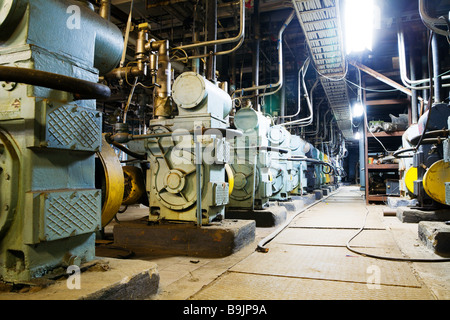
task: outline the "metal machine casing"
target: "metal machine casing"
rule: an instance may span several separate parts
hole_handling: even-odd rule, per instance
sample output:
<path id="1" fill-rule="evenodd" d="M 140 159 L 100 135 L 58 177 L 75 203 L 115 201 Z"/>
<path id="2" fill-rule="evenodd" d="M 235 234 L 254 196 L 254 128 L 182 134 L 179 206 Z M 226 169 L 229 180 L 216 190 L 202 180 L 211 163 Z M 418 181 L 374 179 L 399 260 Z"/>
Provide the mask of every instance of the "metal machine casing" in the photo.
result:
<path id="1" fill-rule="evenodd" d="M 237 129 L 243 132 L 243 136 L 235 138 L 233 147 L 234 151 L 232 160 L 230 165 L 234 175 L 235 184 L 232 192 L 230 196 L 230 201 L 227 207 L 245 209 L 249 210 L 266 208 L 269 204 L 269 199 L 272 194 L 272 178 L 270 170 L 270 164 L 271 162 L 270 153 L 263 149 L 268 146 L 267 132 L 270 126 L 270 120 L 262 115 L 262 113 L 251 108 L 241 108 L 235 115 L 234 121 Z"/>
<path id="2" fill-rule="evenodd" d="M 227 93 L 198 74 L 191 72 L 182 73 L 175 81 L 172 92 L 178 111 L 178 115 L 170 119 L 165 118 L 150 120 L 151 133 L 174 133 L 176 135 L 149 139 L 144 142 L 150 161 L 150 168 L 147 172 L 147 188 L 150 210 L 149 221 L 174 221 L 197 222 L 197 190 L 202 189 L 201 198 L 202 224 L 207 224 L 216 219 L 222 219 L 225 215 L 225 206 L 228 202 L 229 196 L 228 184 L 226 181 L 225 166 L 230 156 L 230 148 L 226 138 L 221 131 L 214 129 L 225 129 L 228 125 L 228 114 L 231 109 L 231 99 Z M 201 154 L 200 168 L 201 172 L 200 186 L 197 186 L 196 177 L 197 154 L 194 147 L 197 140 L 200 144 Z"/>
<path id="3" fill-rule="evenodd" d="M 291 194 L 296 195 L 302 195 L 305 190 L 306 192 L 307 184 L 306 172 L 307 170 L 307 165 L 306 161 L 293 161 L 291 174 L 293 182 L 293 189 Z M 307 154 L 311 145 L 296 135 L 291 136 L 290 146 L 292 157 L 306 157 L 306 152 Z"/>
<path id="4" fill-rule="evenodd" d="M 279 200 L 284 201 L 290 199 L 290 193 L 293 189 L 293 187 L 291 172 L 293 164 L 292 162 L 288 160 L 291 156 L 290 144 L 291 134 L 282 126 L 276 125 L 269 128 L 267 135 L 269 142 L 269 146 L 286 150 L 288 152 L 284 153 L 275 151 L 270 151 L 271 163 L 271 167 L 270 167 L 272 178 L 272 193 L 271 200 Z"/>
<path id="5" fill-rule="evenodd" d="M 0 151 L 0 185 L 2 192 L 0 207 L 8 213 L 0 222 L 0 277 L 6 281 L 26 281 L 43 275 L 58 267 L 85 262 L 95 258 L 95 232 L 101 228 L 101 190 L 95 188 L 95 155 L 101 148 L 101 113 L 97 112 L 95 100 L 74 101 L 72 94 L 42 87 L 16 83 L 4 83 L 0 88 Z M 88 8 L 75 1 L 25 0 L 3 1 L 4 6 L 0 10 L 7 19 L 0 21 L 1 36 L 0 43 L 0 65 L 40 70 L 90 81 L 97 82 L 99 69 L 107 70 L 117 61 L 119 50 L 113 50 L 113 43 L 121 48 L 122 36 L 117 27 L 103 19 Z M 67 12 L 71 5 L 80 9 L 80 16 L 83 22 L 81 29 L 70 30 L 66 22 L 70 16 Z M 109 51 L 108 58 L 103 57 L 103 50 Z"/>

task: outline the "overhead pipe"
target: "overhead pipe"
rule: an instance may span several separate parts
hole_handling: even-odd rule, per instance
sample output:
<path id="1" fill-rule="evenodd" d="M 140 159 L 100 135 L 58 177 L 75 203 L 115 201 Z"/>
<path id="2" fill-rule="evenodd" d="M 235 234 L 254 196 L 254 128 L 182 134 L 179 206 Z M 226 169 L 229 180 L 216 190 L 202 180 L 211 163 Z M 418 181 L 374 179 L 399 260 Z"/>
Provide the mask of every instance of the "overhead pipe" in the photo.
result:
<path id="1" fill-rule="evenodd" d="M 309 66 L 310 60 L 309 56 L 305 61 L 300 69 L 299 68 L 298 75 L 298 97 L 297 110 L 295 114 L 291 115 L 280 116 L 280 118 L 291 118 L 295 117 L 300 113 L 301 107 L 301 85 L 304 84 L 304 75 L 306 72 Z M 305 92 L 305 96 L 307 96 L 306 86 L 304 86 Z M 313 87 L 317 84 L 317 80 L 316 82 Z"/>
<path id="2" fill-rule="evenodd" d="M 302 119 L 299 119 L 291 121 L 281 124 L 282 125 L 292 125 L 294 124 L 300 126 L 306 126 L 310 125 L 313 121 L 313 115 L 312 94 L 316 87 L 317 87 L 318 81 L 317 79 L 311 90 L 311 98 L 309 97 L 304 78 L 306 71 L 302 71 L 302 79 L 301 79 L 305 92 L 305 96 L 307 103 L 309 111 L 309 116 L 306 117 Z M 298 105 L 300 106 L 300 92 L 299 90 L 299 95 L 298 99 L 299 99 Z M 299 109 L 297 114 L 298 114 L 300 110 Z M 308 61 L 308 66 L 309 64 L 309 59 Z"/>
<path id="3" fill-rule="evenodd" d="M 320 121 L 319 113 L 320 109 L 319 107 L 320 103 L 316 105 L 317 112 L 315 128 L 313 131 L 306 131 L 302 133 L 305 135 L 317 135 L 319 131 L 319 119 Z M 325 114 L 329 113 L 331 109 L 328 109 Z"/>
<path id="4" fill-rule="evenodd" d="M 219 45 L 231 43 L 239 41 L 241 44 L 245 33 L 245 0 L 240 0 L 240 27 L 238 35 L 232 38 L 219 39 L 217 40 L 212 40 L 201 42 L 178 46 L 173 49 L 188 50 L 200 47 L 206 47 L 215 45 Z M 190 59 L 196 58 L 201 56 L 196 56 L 194 57 L 187 57 Z"/>
<path id="5" fill-rule="evenodd" d="M 422 22 L 424 23 L 426 27 L 433 31 L 433 32 L 441 35 L 446 36 L 448 35 L 448 31 L 438 28 L 438 26 L 443 26 L 447 27 L 446 21 L 442 19 L 436 18 L 431 17 L 427 12 L 426 9 L 425 1 L 423 0 L 418 0 L 419 2 L 419 11 Z"/>
<path id="6" fill-rule="evenodd" d="M 402 27 L 399 22 L 398 27 L 397 38 L 399 55 L 400 73 L 401 78 L 402 82 L 406 87 L 410 89 L 415 90 L 430 89 L 429 85 L 426 85 L 418 87 L 417 85 L 425 84 L 430 82 L 430 78 L 421 79 L 417 80 L 409 79 L 407 75 L 406 53 L 404 36 L 404 32 Z M 450 75 L 445 75 L 441 77 L 443 81 L 444 80 L 450 79 Z M 450 84 L 444 84 L 443 87 L 450 87 Z"/>
<path id="7" fill-rule="evenodd" d="M 274 84 L 262 85 L 245 88 L 237 89 L 232 93 L 232 97 L 239 92 L 241 93 L 251 91 L 261 90 L 265 90 L 268 88 L 276 88 L 276 90 L 261 93 L 262 96 L 269 95 L 276 93 L 280 89 L 283 84 L 283 61 L 282 40 L 282 36 L 285 30 L 294 17 L 295 15 L 295 10 L 293 10 L 284 23 L 279 31 L 278 36 L 278 57 L 279 77 L 278 81 Z"/>
<path id="8" fill-rule="evenodd" d="M 253 71 L 252 75 L 253 81 L 252 86 L 259 86 L 259 73 L 260 51 L 260 15 L 259 10 L 260 4 L 260 0 L 254 0 L 254 12 L 252 16 L 252 20 L 254 20 L 253 27 L 254 25 L 254 37 L 252 45 L 253 49 L 252 66 L 252 71 Z M 254 99 L 254 105 L 259 111 L 259 101 L 258 92 L 257 90 Z"/>

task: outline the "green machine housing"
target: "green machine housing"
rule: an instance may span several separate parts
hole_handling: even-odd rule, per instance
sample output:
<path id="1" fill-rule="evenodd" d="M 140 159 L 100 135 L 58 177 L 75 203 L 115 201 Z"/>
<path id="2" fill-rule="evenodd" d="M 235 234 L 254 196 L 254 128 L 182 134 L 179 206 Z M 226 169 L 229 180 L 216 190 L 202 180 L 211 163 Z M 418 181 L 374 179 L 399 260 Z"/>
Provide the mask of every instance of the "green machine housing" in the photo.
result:
<path id="1" fill-rule="evenodd" d="M 79 264 L 93 259 L 95 255 L 95 233 L 101 226 L 101 190 L 95 189 L 95 153 L 101 149 L 101 113 L 96 112 L 96 100 L 75 100 L 71 93 L 28 84 L 7 82 L 0 80 L 0 279 L 11 282 L 25 281 L 42 276 L 57 267 Z M 123 38 L 119 29 L 95 13 L 92 9 L 76 1 L 36 0 L 4 0 L 0 9 L 0 65 L 48 72 L 97 83 L 99 72 L 107 72 L 118 64 L 123 46 Z M 73 13 L 77 13 L 80 20 L 80 28 L 70 28 L 69 19 L 74 18 Z"/>
<path id="2" fill-rule="evenodd" d="M 238 130 L 242 131 L 243 135 L 235 138 L 233 146 L 233 157 L 230 165 L 234 178 L 234 185 L 233 190 L 230 196 L 230 201 L 227 207 L 251 210 L 256 209 L 262 209 L 269 206 L 269 199 L 272 194 L 272 181 L 270 168 L 271 158 L 268 149 L 269 143 L 267 136 L 271 121 L 260 112 L 248 107 L 245 107 L 236 112 L 234 120 L 235 125 Z"/>
<path id="3" fill-rule="evenodd" d="M 270 151 L 271 163 L 270 169 L 272 176 L 272 195 L 269 200 L 285 201 L 290 199 L 290 194 L 294 187 L 291 172 L 292 174 L 293 162 L 288 160 L 291 156 L 290 141 L 291 137 L 291 133 L 284 128 L 284 126 L 278 125 L 274 125 L 269 128 L 267 135 L 269 142 L 269 146 L 286 150 L 287 152 L 282 152 Z"/>
<path id="4" fill-rule="evenodd" d="M 291 170 L 292 184 L 292 188 L 291 195 L 303 195 L 307 190 L 307 179 L 306 175 L 307 167 L 307 161 L 293 161 Z M 311 145 L 299 136 L 295 135 L 291 135 L 290 144 L 291 154 L 293 158 L 298 157 L 305 157 L 309 150 Z"/>
<path id="5" fill-rule="evenodd" d="M 154 222 L 168 221 L 173 222 L 188 222 L 199 223 L 197 213 L 200 199 L 201 205 L 201 224 L 207 224 L 214 220 L 219 220 L 225 217 L 225 206 L 229 200 L 229 186 L 226 178 L 225 165 L 230 159 L 230 145 L 227 140 L 225 130 L 228 126 L 229 114 L 231 110 L 231 98 L 227 92 L 202 76 L 194 72 L 185 72 L 178 76 L 174 81 L 171 92 L 173 100 L 177 107 L 177 115 L 170 117 L 160 117 L 150 121 L 150 134 L 164 134 L 160 137 L 148 139 L 144 142 L 150 162 L 150 168 L 147 172 L 146 187 L 149 199 L 150 214 L 149 221 Z M 196 143 L 199 148 L 197 152 L 195 147 Z M 198 189 L 201 192 L 198 199 Z"/>

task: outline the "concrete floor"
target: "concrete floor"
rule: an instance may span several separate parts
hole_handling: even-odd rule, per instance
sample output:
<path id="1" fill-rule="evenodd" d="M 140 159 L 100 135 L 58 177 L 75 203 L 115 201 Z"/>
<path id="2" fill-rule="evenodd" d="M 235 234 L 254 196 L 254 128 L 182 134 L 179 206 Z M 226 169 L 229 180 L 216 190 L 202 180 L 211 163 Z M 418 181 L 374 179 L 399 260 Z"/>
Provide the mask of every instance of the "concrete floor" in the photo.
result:
<path id="1" fill-rule="evenodd" d="M 363 252 L 376 255 L 406 258 L 441 258 L 426 248 L 418 238 L 417 223 L 401 223 L 396 216 L 383 216 L 384 205 L 366 205 L 359 188 L 355 186 L 343 186 L 330 196 L 298 215 L 290 224 L 265 246 L 269 251 L 265 253 L 255 251 L 257 244 L 279 227 L 256 228 L 256 236 L 254 241 L 236 253 L 222 258 L 205 258 L 182 256 L 154 256 L 147 254 L 137 253 L 132 257 L 124 259 L 122 268 L 116 261 L 117 269 L 130 269 L 130 265 L 146 268 L 155 264 L 159 277 L 158 294 L 139 298 L 147 300 L 356 300 L 450 300 L 450 262 L 424 263 L 385 260 L 368 257 L 349 251 L 346 247 L 347 241 L 365 224 L 366 229 L 351 241 L 350 246 Z M 49 287 L 36 292 L 0 294 L 0 299 L 76 299 L 82 297 L 70 296 Z M 132 208 L 117 217 L 122 221 L 147 215 L 147 208 Z M 107 233 L 113 229 L 114 222 L 106 228 Z"/>
<path id="2" fill-rule="evenodd" d="M 399 299 L 442 300 L 450 299 L 450 262 L 428 263 L 418 263 L 391 261 L 366 257 L 351 252 L 346 247 L 347 241 L 365 224 L 365 230 L 352 240 L 351 247 L 366 253 L 392 257 L 433 258 L 441 258 L 426 248 L 418 238 L 417 223 L 406 224 L 399 221 L 396 216 L 383 216 L 384 205 L 366 205 L 361 192 L 357 186 L 343 186 L 330 196 L 299 215 L 280 233 L 265 246 L 269 249 L 267 253 L 255 252 L 257 244 L 279 227 L 257 228 L 255 241 L 231 256 L 217 259 L 205 259 L 179 256 L 157 257 L 138 255 L 133 258 L 156 262 L 160 276 L 159 293 L 148 299 L 163 300 L 205 300 L 209 299 L 224 300 L 242 299 L 247 300 L 266 299 L 270 300 L 349 299 L 380 299 L 395 300 Z M 126 219 L 124 215 L 118 219 Z"/>

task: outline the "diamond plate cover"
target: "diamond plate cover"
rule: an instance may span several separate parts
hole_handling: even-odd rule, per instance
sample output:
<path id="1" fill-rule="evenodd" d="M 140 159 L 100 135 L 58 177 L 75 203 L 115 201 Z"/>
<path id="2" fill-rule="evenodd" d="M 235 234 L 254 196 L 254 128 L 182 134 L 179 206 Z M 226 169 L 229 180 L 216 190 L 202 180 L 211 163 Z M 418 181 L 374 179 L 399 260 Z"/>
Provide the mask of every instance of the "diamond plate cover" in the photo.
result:
<path id="1" fill-rule="evenodd" d="M 101 225 L 101 192 L 98 190 L 83 190 L 81 191 L 49 192 L 41 195 L 44 199 L 43 208 L 41 221 L 43 221 L 41 232 L 41 240 L 50 241 L 61 239 L 76 235 L 93 232 L 100 229 Z"/>
<path id="2" fill-rule="evenodd" d="M 445 203 L 448 205 L 450 205 L 450 182 L 445 182 Z"/>
<path id="3" fill-rule="evenodd" d="M 218 182 L 220 183 L 212 183 L 213 187 L 214 202 L 213 202 L 215 206 L 219 206 L 228 204 L 229 200 L 229 187 L 228 183 L 222 183 Z"/>
<path id="4" fill-rule="evenodd" d="M 66 149 L 88 151 L 96 151 L 100 150 L 101 144 L 101 116 L 97 111 L 86 109 L 82 107 L 73 106 L 63 106 L 53 109 L 48 107 L 46 126 L 46 146 L 49 148 Z"/>

